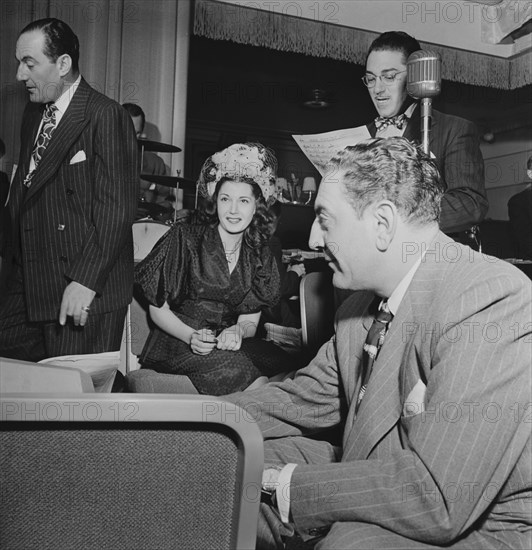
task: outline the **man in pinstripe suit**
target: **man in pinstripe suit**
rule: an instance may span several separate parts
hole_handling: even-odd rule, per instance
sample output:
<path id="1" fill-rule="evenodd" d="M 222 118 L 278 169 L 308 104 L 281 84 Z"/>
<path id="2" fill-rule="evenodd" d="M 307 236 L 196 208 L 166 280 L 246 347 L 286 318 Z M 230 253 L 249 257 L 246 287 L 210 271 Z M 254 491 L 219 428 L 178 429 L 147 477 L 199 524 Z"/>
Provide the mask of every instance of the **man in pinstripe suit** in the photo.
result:
<path id="1" fill-rule="evenodd" d="M 355 290 L 338 310 L 334 337 L 324 345 L 308 366 L 298 371 L 293 380 L 267 384 L 259 389 L 225 397 L 243 408 L 243 421 L 255 418 L 265 437 L 265 464 L 263 488 L 274 493 L 274 501 L 261 503 L 258 548 L 283 548 L 284 541 L 296 532 L 304 538 L 323 536 L 315 548 L 324 549 L 526 549 L 532 547 L 531 346 L 531 281 L 515 267 L 453 241 L 438 229 L 443 183 L 435 165 L 403 137 L 373 139 L 345 149 L 334 158 L 320 186 L 315 205 L 316 217 L 309 241 L 323 248 L 333 273 L 334 286 Z M 363 392 L 361 379 L 366 365 L 365 341 L 378 304 L 393 314 Z M 332 445 L 327 434 L 339 428 L 344 433 L 339 446 Z"/>
<path id="2" fill-rule="evenodd" d="M 20 33 L 16 47 L 18 64 L 17 79 L 25 85 L 30 99 L 22 119 L 20 157 L 9 200 L 13 232 L 14 269 L 0 307 L 0 356 L 36 361 L 48 356 L 109 351 L 119 349 L 126 309 L 132 295 L 133 253 L 131 226 L 135 214 L 138 189 L 137 144 L 130 117 L 120 105 L 92 89 L 80 75 L 78 67 L 79 41 L 68 25 L 58 19 L 42 19 L 29 24 Z"/>
<path id="3" fill-rule="evenodd" d="M 446 185 L 446 190 L 442 199 L 440 226 L 441 230 L 459 242 L 478 248 L 473 228 L 483 220 L 488 208 L 484 182 L 484 163 L 480 149 L 478 132 L 474 124 L 462 118 L 445 114 L 433 109 L 429 146 Z M 404 32 L 391 31 L 382 34 L 374 40 L 369 49 L 366 61 L 366 73 L 363 79 L 379 117 L 367 125 L 371 137 L 403 136 L 417 143 L 421 143 L 421 118 L 419 105 L 407 94 L 407 60 L 410 54 L 421 49 L 419 41 Z M 386 123 L 403 113 L 406 117 L 404 122 L 397 125 Z"/>

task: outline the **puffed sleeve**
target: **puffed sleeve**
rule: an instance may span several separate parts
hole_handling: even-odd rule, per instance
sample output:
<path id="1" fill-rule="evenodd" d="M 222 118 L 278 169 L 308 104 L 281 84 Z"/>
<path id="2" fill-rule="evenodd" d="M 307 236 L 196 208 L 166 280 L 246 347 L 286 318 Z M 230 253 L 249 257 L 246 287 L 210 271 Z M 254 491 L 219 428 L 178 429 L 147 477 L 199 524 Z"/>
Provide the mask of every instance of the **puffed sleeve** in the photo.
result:
<path id="1" fill-rule="evenodd" d="M 252 287 L 244 299 L 240 313 L 252 313 L 257 312 L 266 307 L 272 307 L 276 305 L 280 298 L 280 277 L 277 265 L 275 259 L 268 246 L 264 246 L 259 254 L 255 257 L 256 267 L 252 283 Z"/>
<path id="2" fill-rule="evenodd" d="M 165 302 L 172 303 L 180 303 L 186 295 L 187 289 L 187 279 L 189 260 L 187 250 L 184 226 L 176 225 L 161 237 L 149 254 L 135 269 L 135 282 L 142 290 L 145 297 L 151 305 L 161 307 Z"/>

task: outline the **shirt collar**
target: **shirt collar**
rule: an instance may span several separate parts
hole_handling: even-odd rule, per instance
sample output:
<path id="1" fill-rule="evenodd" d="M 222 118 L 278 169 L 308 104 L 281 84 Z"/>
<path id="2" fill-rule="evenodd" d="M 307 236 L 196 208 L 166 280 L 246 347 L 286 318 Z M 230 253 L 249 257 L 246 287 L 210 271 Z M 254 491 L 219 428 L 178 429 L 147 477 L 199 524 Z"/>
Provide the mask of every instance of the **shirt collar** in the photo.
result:
<path id="1" fill-rule="evenodd" d="M 73 96 L 77 90 L 81 80 L 81 75 L 79 75 L 75 82 L 64 91 L 61 95 L 55 102 L 58 112 L 60 118 L 66 111 L 71 101 Z"/>
<path id="2" fill-rule="evenodd" d="M 421 262 L 422 258 L 420 256 L 396 287 L 390 296 L 387 301 L 388 308 L 390 312 L 394 315 L 396 314 L 399 308 L 401 302 Z M 381 307 L 384 301 L 384 299 L 381 303 Z"/>

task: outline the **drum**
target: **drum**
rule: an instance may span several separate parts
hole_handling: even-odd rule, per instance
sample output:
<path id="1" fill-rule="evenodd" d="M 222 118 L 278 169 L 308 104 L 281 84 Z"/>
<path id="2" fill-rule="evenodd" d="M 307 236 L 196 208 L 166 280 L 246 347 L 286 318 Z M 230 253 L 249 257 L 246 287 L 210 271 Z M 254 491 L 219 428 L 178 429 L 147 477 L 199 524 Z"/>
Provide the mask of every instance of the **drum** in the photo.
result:
<path id="1" fill-rule="evenodd" d="M 170 226 L 163 223 L 151 220 L 135 221 L 132 226 L 134 249 L 134 261 L 138 262 L 145 258 L 159 239 L 170 229 Z"/>

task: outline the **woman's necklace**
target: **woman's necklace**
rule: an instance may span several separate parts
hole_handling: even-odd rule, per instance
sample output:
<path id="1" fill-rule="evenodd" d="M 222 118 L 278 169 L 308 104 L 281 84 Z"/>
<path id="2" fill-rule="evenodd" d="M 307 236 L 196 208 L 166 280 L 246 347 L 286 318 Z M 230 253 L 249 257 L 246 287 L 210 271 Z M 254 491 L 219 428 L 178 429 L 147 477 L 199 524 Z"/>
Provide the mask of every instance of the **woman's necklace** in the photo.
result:
<path id="1" fill-rule="evenodd" d="M 230 249 L 228 245 L 224 241 L 223 244 L 224 250 L 227 262 L 231 265 L 236 263 L 238 259 L 241 246 L 242 242 L 242 237 L 234 244 L 234 248 Z"/>

